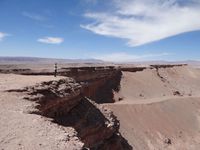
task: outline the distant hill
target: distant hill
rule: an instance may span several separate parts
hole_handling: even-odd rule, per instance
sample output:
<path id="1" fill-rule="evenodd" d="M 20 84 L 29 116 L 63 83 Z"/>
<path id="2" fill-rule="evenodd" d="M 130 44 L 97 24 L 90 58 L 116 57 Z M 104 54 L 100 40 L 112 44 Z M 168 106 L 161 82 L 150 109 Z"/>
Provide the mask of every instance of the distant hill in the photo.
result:
<path id="1" fill-rule="evenodd" d="M 95 59 L 62 59 L 48 58 L 30 57 L 1 57 L 0 55 L 0 64 L 16 64 L 14 65 L 21 64 L 52 64 L 56 63 L 65 64 L 86 64 L 84 65 L 91 64 L 103 64 L 117 65 L 121 65 L 128 64 L 126 65 L 146 66 L 156 64 L 187 64 L 195 67 L 200 68 L 200 61 L 193 60 L 179 61 L 148 61 L 134 62 L 118 63 L 106 62 L 101 60 Z"/>
<path id="2" fill-rule="evenodd" d="M 147 66 L 149 65 L 162 64 L 160 65 L 165 64 L 187 64 L 194 67 L 200 68 L 200 61 L 194 60 L 179 61 L 162 61 L 158 60 L 160 61 L 144 61 L 136 62 L 132 62 L 126 63 L 128 62 L 124 63 L 118 63 L 119 65 L 128 64 L 130 65 L 133 64 L 137 66 Z"/>
<path id="3" fill-rule="evenodd" d="M 0 64 L 28 64 L 26 63 L 31 64 L 51 64 L 56 62 L 57 63 L 103 63 L 103 61 L 102 60 L 92 59 L 59 59 L 49 58 L 45 58 L 29 57 L 0 57 Z"/>

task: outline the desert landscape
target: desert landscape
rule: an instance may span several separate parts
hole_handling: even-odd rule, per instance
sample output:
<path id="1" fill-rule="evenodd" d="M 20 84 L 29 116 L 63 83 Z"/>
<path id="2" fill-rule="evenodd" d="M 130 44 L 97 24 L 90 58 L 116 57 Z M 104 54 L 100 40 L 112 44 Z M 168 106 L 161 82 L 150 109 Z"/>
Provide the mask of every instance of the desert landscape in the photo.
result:
<path id="1" fill-rule="evenodd" d="M 0 147 L 2 150 L 17 149 L 28 149 L 32 150 L 37 149 L 71 150 L 86 149 L 108 150 L 112 149 L 121 150 L 154 150 L 165 149 L 174 150 L 178 149 L 187 150 L 196 150 L 200 148 L 200 103 L 199 99 L 200 81 L 200 70 L 196 67 L 185 64 L 155 64 L 143 65 L 131 64 L 126 65 L 94 64 L 87 64 L 80 66 L 68 63 L 68 65 L 64 64 L 58 64 L 58 76 L 54 78 L 54 73 L 53 64 L 20 64 L 2 64 L 0 67 L 0 89 L 1 93 L 0 106 Z M 41 66 L 36 69 L 36 65 Z"/>
<path id="2" fill-rule="evenodd" d="M 0 150 L 200 150 L 200 13 L 200 0 L 0 0 Z"/>

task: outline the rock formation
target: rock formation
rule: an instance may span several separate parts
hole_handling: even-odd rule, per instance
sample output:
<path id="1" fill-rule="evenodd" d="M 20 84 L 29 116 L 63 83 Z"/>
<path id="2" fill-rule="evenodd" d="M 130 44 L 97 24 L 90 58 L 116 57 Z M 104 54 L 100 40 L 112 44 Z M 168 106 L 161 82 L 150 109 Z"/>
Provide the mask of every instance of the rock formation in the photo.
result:
<path id="1" fill-rule="evenodd" d="M 64 127 L 72 127 L 77 133 L 77 139 L 83 143 L 82 149 L 107 150 L 113 149 L 116 150 L 127 150 L 132 149 L 127 140 L 119 133 L 120 123 L 116 117 L 111 111 L 99 104 L 108 103 L 113 103 L 116 101 L 115 96 L 118 95 L 119 100 L 123 100 L 128 103 L 131 99 L 140 100 L 140 104 L 148 98 L 153 98 L 178 97 L 188 95 L 197 94 L 196 87 L 200 84 L 195 84 L 196 80 L 195 74 L 192 73 L 188 73 L 189 82 L 193 83 L 194 88 L 188 86 L 184 78 L 178 78 L 181 74 L 181 72 L 187 72 L 187 68 L 184 63 L 183 65 L 155 65 L 148 67 L 119 68 L 109 67 L 90 67 L 68 68 L 61 68 L 58 72 L 59 75 L 67 77 L 59 80 L 44 82 L 21 89 L 9 90 L 9 92 L 20 92 L 24 93 L 24 99 L 34 102 L 35 108 L 29 112 L 40 115 L 53 119 L 52 122 Z M 33 72 L 29 70 L 17 70 L 16 74 L 37 75 L 52 75 L 54 72 Z M 181 82 L 185 86 L 177 86 L 177 81 Z M 117 112 L 121 111 L 114 108 L 119 106 L 110 107 Z M 120 97 L 120 92 L 125 95 L 121 96 Z M 165 143 L 172 143 L 169 140 Z M 133 139 L 131 143 L 135 143 Z"/>
<path id="2" fill-rule="evenodd" d="M 83 148 L 97 149 L 101 149 L 105 150 L 109 149 L 113 147 L 120 150 L 125 149 L 131 149 L 131 147 L 124 138 L 120 135 L 119 131 L 119 122 L 112 112 L 105 108 L 97 104 L 89 99 L 85 97 L 82 86 L 76 82 L 71 78 L 67 78 L 56 81 L 43 82 L 34 86 L 29 87 L 25 87 L 24 89 L 11 90 L 8 92 L 22 92 L 25 94 L 24 98 L 28 100 L 32 101 L 36 103 L 34 110 L 30 111 L 30 113 L 35 113 L 43 116 L 52 118 L 54 123 L 56 123 L 64 127 L 73 127 L 77 132 L 78 137 L 84 144 Z"/>

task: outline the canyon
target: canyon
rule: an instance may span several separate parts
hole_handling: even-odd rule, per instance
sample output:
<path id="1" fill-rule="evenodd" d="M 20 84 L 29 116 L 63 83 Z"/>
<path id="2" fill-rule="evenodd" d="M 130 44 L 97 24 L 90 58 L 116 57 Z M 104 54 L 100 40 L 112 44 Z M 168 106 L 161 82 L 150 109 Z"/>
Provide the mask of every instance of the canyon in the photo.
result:
<path id="1" fill-rule="evenodd" d="M 8 116 L 1 118 L 1 136 L 0 147 L 3 149 L 9 149 L 13 147 L 16 149 L 75 149 L 108 150 L 113 149 L 117 150 L 142 149 L 198 149 L 200 146 L 199 126 L 200 110 L 199 92 L 200 88 L 200 70 L 184 64 L 167 64 L 167 65 L 131 66 L 105 66 L 59 67 L 57 77 L 53 77 L 54 74 L 53 69 L 48 69 L 18 68 L 0 69 L 1 99 L 1 116 Z M 29 147 L 33 141 L 32 147 Z M 17 117 L 18 120 L 12 119 Z M 29 121 L 25 121 L 27 117 Z M 16 130 L 16 127 L 21 129 Z"/>

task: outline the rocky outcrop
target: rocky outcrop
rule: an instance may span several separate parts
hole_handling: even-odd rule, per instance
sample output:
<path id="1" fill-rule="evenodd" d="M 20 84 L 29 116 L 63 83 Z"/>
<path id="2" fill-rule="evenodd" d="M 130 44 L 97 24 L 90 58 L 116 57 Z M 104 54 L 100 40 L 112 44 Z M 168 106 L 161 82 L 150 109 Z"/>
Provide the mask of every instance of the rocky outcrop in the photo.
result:
<path id="1" fill-rule="evenodd" d="M 135 72 L 142 71 L 148 68 L 146 67 L 121 67 L 120 69 L 121 71 L 130 72 Z"/>
<path id="2" fill-rule="evenodd" d="M 114 70 L 110 75 L 103 78 L 101 78 L 94 80 L 90 81 L 82 82 L 83 90 L 84 95 L 99 104 L 106 103 L 114 103 L 115 101 L 114 96 L 114 92 L 118 92 L 120 88 L 120 83 L 122 75 L 122 72 L 118 70 Z"/>
<path id="3" fill-rule="evenodd" d="M 161 68 L 169 68 L 178 67 L 187 66 L 187 64 L 170 64 L 164 65 L 166 64 L 162 65 L 150 65 L 150 67 L 158 69 Z"/>
<path id="4" fill-rule="evenodd" d="M 62 125 L 67 126 L 71 126 L 75 128 L 78 133 L 78 135 L 85 145 L 85 147 L 96 149 L 98 149 L 103 145 L 105 141 L 110 139 L 115 133 L 118 133 L 119 126 L 119 122 L 113 114 L 112 112 L 102 107 L 101 107 L 90 100 L 86 98 L 83 98 L 80 103 L 76 106 L 66 115 L 59 117 L 55 118 L 55 122 Z"/>
<path id="5" fill-rule="evenodd" d="M 58 73 L 63 76 L 69 76 L 73 78 L 67 78 L 55 81 L 44 82 L 31 87 L 27 87 L 23 89 L 11 90 L 9 92 L 24 92 L 26 96 L 24 98 L 28 100 L 33 101 L 37 104 L 34 111 L 30 112 L 52 118 L 53 122 L 63 127 L 71 127 L 76 130 L 78 139 L 84 143 L 82 149 L 107 150 L 113 149 L 118 150 L 128 150 L 132 148 L 119 132 L 120 123 L 111 111 L 98 104 L 105 103 L 115 103 L 114 94 L 119 91 L 119 95 L 121 99 L 120 86 L 123 90 L 123 82 L 128 84 L 130 90 L 124 90 L 126 96 L 130 94 L 130 97 L 123 97 L 124 100 L 133 98 L 144 100 L 147 96 L 152 98 L 163 97 L 183 96 L 185 93 L 190 96 L 194 91 L 184 92 L 186 86 L 184 88 L 176 86 L 177 82 L 186 83 L 183 77 L 179 82 L 175 77 L 182 74 L 181 70 L 184 68 L 185 64 L 181 64 L 179 65 L 152 65 L 151 67 L 115 68 L 88 67 L 74 68 L 62 68 Z M 191 78 L 192 84 L 196 82 L 194 74 L 187 74 Z M 149 88 L 141 91 L 142 87 Z M 157 92 L 157 89 L 161 89 L 161 92 Z M 48 74 L 47 72 L 43 72 L 43 74 Z M 148 92 L 151 87 L 152 91 Z M 52 71 L 49 75 L 53 75 Z M 131 75 L 132 78 L 127 78 Z M 175 74 L 177 70 L 178 74 Z M 41 75 L 40 73 L 36 75 Z M 181 84 L 184 85 L 188 84 Z"/>
<path id="6" fill-rule="evenodd" d="M 8 74 L 13 73 L 19 74 L 31 72 L 31 69 L 0 69 L 0 73 Z"/>
<path id="7" fill-rule="evenodd" d="M 124 138 L 120 135 L 119 130 L 119 122 L 112 112 L 102 106 L 99 105 L 84 96 L 84 92 L 83 87 L 79 84 L 75 82 L 72 78 L 59 79 L 61 80 L 55 81 L 43 82 L 34 86 L 28 87 L 18 90 L 11 90 L 8 92 L 23 92 L 25 95 L 25 99 L 35 102 L 37 104 L 34 111 L 30 112 L 38 114 L 54 119 L 52 121 L 64 127 L 73 127 L 77 132 L 77 136 L 84 144 L 83 148 L 88 149 L 86 148 L 97 150 L 107 150 L 113 147 L 120 150 L 127 149 L 132 149 Z"/>
<path id="8" fill-rule="evenodd" d="M 25 91 L 27 96 L 23 97 L 28 100 L 34 101 L 37 103 L 36 108 L 38 109 L 33 113 L 35 113 L 49 117 L 54 117 L 68 113 L 70 110 L 80 102 L 82 97 L 81 94 L 81 86 L 72 79 L 71 78 L 67 78 L 65 79 L 61 79 L 57 81 L 55 81 L 43 82 L 32 87 L 27 87 L 23 89 L 24 93 Z"/>

